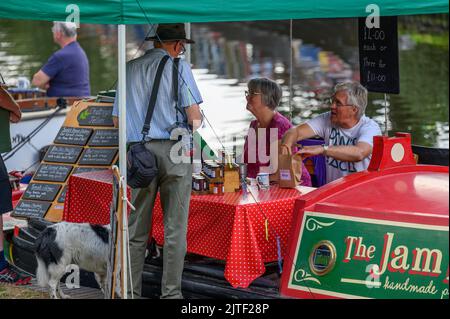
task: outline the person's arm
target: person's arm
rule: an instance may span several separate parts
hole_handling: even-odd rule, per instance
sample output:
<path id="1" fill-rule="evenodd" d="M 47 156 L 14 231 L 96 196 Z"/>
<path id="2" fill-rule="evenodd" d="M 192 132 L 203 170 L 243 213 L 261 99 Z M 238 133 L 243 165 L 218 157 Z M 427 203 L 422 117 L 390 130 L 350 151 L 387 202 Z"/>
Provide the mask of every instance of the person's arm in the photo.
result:
<path id="1" fill-rule="evenodd" d="M 359 142 L 355 145 L 329 146 L 326 152 L 324 146 L 319 145 L 311 146 L 306 146 L 297 152 L 297 154 L 301 154 L 302 156 L 307 157 L 318 155 L 323 155 L 334 158 L 334 159 L 347 162 L 358 162 L 369 156 L 372 152 L 372 147 L 369 143 L 363 142 Z"/>
<path id="2" fill-rule="evenodd" d="M 316 135 L 312 128 L 307 124 L 305 123 L 294 127 L 293 127 L 286 132 L 283 137 L 281 143 L 286 145 L 291 148 L 296 145 L 297 141 L 298 141 L 314 137 Z"/>
<path id="3" fill-rule="evenodd" d="M 44 72 L 41 70 L 38 71 L 38 72 L 34 74 L 32 81 L 32 85 L 39 87 L 39 88 L 47 90 L 49 87 L 49 82 L 51 78 Z"/>
<path id="4" fill-rule="evenodd" d="M 201 127 L 203 119 L 203 115 L 200 111 L 200 107 L 196 104 L 194 104 L 190 106 L 186 108 L 185 107 L 187 117 L 188 119 L 188 123 L 192 128 L 192 129 L 194 133 L 197 129 Z"/>
<path id="5" fill-rule="evenodd" d="M 119 127 L 119 118 L 116 116 L 112 116 L 114 127 L 117 128 Z"/>

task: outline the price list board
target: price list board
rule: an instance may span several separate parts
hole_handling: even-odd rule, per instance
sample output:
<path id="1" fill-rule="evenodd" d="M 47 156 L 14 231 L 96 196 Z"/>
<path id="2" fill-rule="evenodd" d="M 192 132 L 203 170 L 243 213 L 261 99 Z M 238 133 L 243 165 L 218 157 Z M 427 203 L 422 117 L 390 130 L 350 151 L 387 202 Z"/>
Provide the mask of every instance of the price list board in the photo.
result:
<path id="1" fill-rule="evenodd" d="M 78 101 L 73 104 L 53 143 L 47 151 L 35 174 L 29 184 L 22 198 L 12 214 L 13 217 L 24 218 L 43 218 L 52 222 L 58 222 L 62 220 L 65 199 L 68 188 L 69 177 L 73 174 L 80 174 L 109 169 L 116 163 L 118 156 L 118 129 L 114 128 L 112 117 L 112 111 L 113 107 L 111 103 L 97 103 L 86 101 Z"/>
<path id="2" fill-rule="evenodd" d="M 367 27 L 366 18 L 359 18 L 358 23 L 360 72 L 361 84 L 371 92 L 398 94 L 400 93 L 399 68 L 398 38 L 397 27 L 397 17 L 380 17 L 380 22 L 378 27 Z"/>

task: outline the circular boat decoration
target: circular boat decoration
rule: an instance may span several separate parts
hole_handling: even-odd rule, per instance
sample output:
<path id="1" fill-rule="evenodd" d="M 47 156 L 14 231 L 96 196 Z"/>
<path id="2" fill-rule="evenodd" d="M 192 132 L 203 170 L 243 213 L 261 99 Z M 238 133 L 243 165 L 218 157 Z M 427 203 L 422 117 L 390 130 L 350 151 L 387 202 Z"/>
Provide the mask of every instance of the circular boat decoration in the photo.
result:
<path id="1" fill-rule="evenodd" d="M 328 241 L 327 239 L 316 244 L 313 248 L 309 258 L 309 265 L 312 272 L 317 275 L 322 276 L 330 272 L 334 268 L 337 256 L 336 253 L 336 249 L 332 242 Z"/>

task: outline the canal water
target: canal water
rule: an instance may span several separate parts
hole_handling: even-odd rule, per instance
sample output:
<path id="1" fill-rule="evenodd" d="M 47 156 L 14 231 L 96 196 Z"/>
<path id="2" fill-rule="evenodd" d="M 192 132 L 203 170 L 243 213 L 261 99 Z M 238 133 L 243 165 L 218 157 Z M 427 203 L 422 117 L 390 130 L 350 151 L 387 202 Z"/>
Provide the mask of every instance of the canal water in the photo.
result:
<path id="1" fill-rule="evenodd" d="M 216 147 L 229 144 L 231 136 L 237 134 L 240 144 L 252 117 L 246 110 L 244 94 L 246 81 L 252 77 L 263 76 L 277 80 L 283 87 L 284 94 L 279 110 L 297 124 L 327 110 L 326 99 L 330 96 L 333 85 L 340 80 L 359 80 L 357 19 L 319 19 L 315 20 L 296 20 L 292 22 L 293 39 L 291 43 L 289 21 L 275 21 L 192 24 L 192 37 L 197 43 L 191 47 L 191 62 L 204 99 L 203 108 L 208 120 L 201 132 L 210 144 Z M 370 93 L 366 114 L 378 122 L 383 131 L 387 128 L 390 134 L 394 132 L 408 132 L 412 134 L 414 144 L 442 148 L 449 148 L 448 39 L 448 15 L 431 16 L 399 17 L 400 95 L 389 95 L 386 103 L 383 94 Z M 58 47 L 52 41 L 51 22 L 0 20 L 0 72 L 7 83 L 13 85 L 20 76 L 31 77 Z M 116 25 L 82 25 L 79 31 L 79 41 L 86 52 L 90 62 L 91 92 L 95 95 L 98 91 L 114 88 L 117 75 L 117 38 Z M 142 55 L 151 44 L 143 41 L 146 35 L 154 33 L 155 26 L 135 25 L 127 28 L 127 55 L 129 60 Z M 292 43 L 292 57 L 289 49 Z"/>

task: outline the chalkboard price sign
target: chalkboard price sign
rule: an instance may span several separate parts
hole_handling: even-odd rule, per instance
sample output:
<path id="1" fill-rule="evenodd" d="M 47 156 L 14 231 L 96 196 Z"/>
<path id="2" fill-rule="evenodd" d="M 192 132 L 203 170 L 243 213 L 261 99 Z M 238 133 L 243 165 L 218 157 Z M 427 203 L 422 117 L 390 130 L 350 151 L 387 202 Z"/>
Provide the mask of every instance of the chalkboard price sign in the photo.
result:
<path id="1" fill-rule="evenodd" d="M 77 162 L 79 156 L 83 149 L 83 147 L 73 146 L 60 146 L 52 145 L 47 152 L 44 158 L 44 160 L 49 162 L 72 163 L 76 163 L 76 160 Z"/>
<path id="2" fill-rule="evenodd" d="M 34 200 L 53 201 L 55 198 L 61 187 L 62 186 L 58 184 L 36 183 L 30 183 L 27 188 L 23 196 L 24 199 Z"/>
<path id="3" fill-rule="evenodd" d="M 68 165 L 61 165 L 45 164 L 41 164 L 33 178 L 34 180 L 43 181 L 61 182 L 65 182 L 73 167 L 74 166 Z"/>
<path id="4" fill-rule="evenodd" d="M 102 129 L 98 130 L 95 130 L 90 140 L 88 145 L 91 146 L 118 146 L 118 130 L 116 129 Z"/>
<path id="5" fill-rule="evenodd" d="M 92 132 L 92 129 L 84 128 L 66 127 L 62 127 L 56 137 L 53 143 L 74 145 L 85 146 Z"/>
<path id="6" fill-rule="evenodd" d="M 113 108 L 110 106 L 90 106 L 78 114 L 78 122 L 80 126 L 110 126 L 110 127 L 114 126 L 112 118 L 112 114 Z"/>
<path id="7" fill-rule="evenodd" d="M 361 84 L 366 87 L 369 91 L 374 92 L 400 94 L 399 73 L 398 46 L 397 21 L 397 17 L 380 17 L 380 28 L 368 28 L 366 25 L 366 18 L 359 18 L 359 50 L 360 72 Z"/>
<path id="8" fill-rule="evenodd" d="M 111 165 L 117 153 L 117 149 L 106 149 L 89 148 L 84 151 L 79 162 L 80 165 Z"/>
<path id="9" fill-rule="evenodd" d="M 51 205 L 51 203 L 49 202 L 42 202 L 22 200 L 19 203 L 14 210 L 14 211 L 11 215 L 11 216 L 16 217 L 39 218 L 43 218 L 46 213 Z"/>
<path id="10" fill-rule="evenodd" d="M 90 172 L 99 171 L 103 171 L 108 169 L 109 168 L 93 167 L 78 167 L 74 170 L 73 174 L 80 174 Z"/>
<path id="11" fill-rule="evenodd" d="M 59 197 L 58 198 L 57 202 L 60 203 L 64 203 L 65 201 L 67 190 L 67 186 L 68 188 L 67 184 L 63 189 Z"/>

